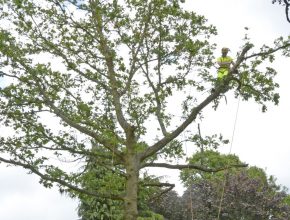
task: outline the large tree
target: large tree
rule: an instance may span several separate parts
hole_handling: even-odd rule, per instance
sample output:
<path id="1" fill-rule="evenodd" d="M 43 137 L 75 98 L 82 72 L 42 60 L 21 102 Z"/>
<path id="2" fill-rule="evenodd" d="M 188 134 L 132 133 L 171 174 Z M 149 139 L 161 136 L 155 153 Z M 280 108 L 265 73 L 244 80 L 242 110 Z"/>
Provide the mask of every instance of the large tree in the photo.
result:
<path id="1" fill-rule="evenodd" d="M 0 29 L 0 68 L 2 79 L 0 94 L 0 116 L 1 128 L 8 131 L 1 134 L 0 144 L 1 162 L 22 167 L 39 176 L 43 184 L 48 187 L 56 182 L 62 190 L 98 198 L 120 200 L 124 205 L 124 219 L 129 220 L 136 219 L 138 215 L 137 209 L 139 178 L 141 170 L 147 167 L 164 167 L 175 169 L 193 168 L 208 171 L 216 171 L 224 168 L 208 169 L 199 165 L 180 165 L 155 162 L 160 158 L 167 159 L 182 155 L 182 141 L 189 140 L 197 142 L 199 138 L 194 138 L 194 130 L 185 133 L 191 124 L 203 117 L 202 110 L 212 103 L 217 109 L 221 94 L 238 87 L 234 94 L 246 100 L 253 99 L 265 109 L 268 102 L 278 103 L 279 95 L 274 91 L 278 86 L 273 80 L 276 73 L 275 69 L 261 64 L 268 61 L 273 62 L 275 52 L 282 51 L 285 56 L 289 56 L 289 39 L 278 38 L 272 46 L 264 46 L 251 53 L 252 44 L 248 42 L 243 46 L 228 76 L 219 84 L 215 84 L 214 55 L 215 44 L 209 44 L 210 37 L 217 32 L 213 26 L 206 24 L 205 18 L 182 8 L 180 1 L 152 0 L 40 0 L 1 0 Z M 119 178 L 105 190 L 92 187 L 93 175 L 87 175 L 86 169 L 92 161 L 115 175 Z M 146 183 L 145 179 L 141 184 L 146 187 L 158 184 Z M 215 85 L 216 89 L 205 89 Z M 234 76 L 238 69 L 241 74 Z M 169 186 L 160 182 L 159 186 Z M 88 181 L 84 188 L 83 181 Z"/>

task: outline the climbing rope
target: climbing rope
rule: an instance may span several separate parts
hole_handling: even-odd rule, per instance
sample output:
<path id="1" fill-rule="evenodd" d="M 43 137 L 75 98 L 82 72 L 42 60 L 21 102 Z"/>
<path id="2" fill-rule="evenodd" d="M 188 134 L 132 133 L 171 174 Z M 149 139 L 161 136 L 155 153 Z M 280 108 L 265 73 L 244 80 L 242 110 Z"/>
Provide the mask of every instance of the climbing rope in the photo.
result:
<path id="1" fill-rule="evenodd" d="M 190 179 L 190 184 L 189 191 L 190 189 L 189 193 L 190 199 L 189 197 L 190 201 L 190 206 L 191 220 L 194 220 L 193 216 L 194 217 L 193 209 L 192 205 L 193 207 L 192 200 L 192 183 Z M 185 149 L 186 153 L 185 151 L 186 156 L 188 155 L 187 144 L 186 145 L 187 141 L 185 138 L 185 134 L 183 132 L 183 138 L 185 141 Z M 189 166 L 190 162 L 188 161 L 188 169 L 189 171 Z M 188 157 L 186 158 L 188 159 Z"/>
<path id="2" fill-rule="evenodd" d="M 229 162 L 227 162 L 225 174 L 224 179 L 222 191 L 221 197 L 220 199 L 218 213 L 217 220 L 220 220 L 220 216 L 222 207 L 222 203 L 224 198 L 225 191 L 227 178 L 229 169 Z M 237 106 L 235 117 L 233 129 L 231 141 L 230 148 L 228 155 L 230 155 L 232 151 L 233 144 L 234 138 L 236 127 L 238 117 L 238 113 L 240 104 L 240 94 L 239 96 Z"/>

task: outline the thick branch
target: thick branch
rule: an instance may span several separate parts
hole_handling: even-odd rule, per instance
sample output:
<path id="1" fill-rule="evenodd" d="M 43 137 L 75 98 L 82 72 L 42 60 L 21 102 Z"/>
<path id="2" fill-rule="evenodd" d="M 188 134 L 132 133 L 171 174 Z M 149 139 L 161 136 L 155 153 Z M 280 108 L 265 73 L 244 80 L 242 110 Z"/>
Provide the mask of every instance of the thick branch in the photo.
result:
<path id="1" fill-rule="evenodd" d="M 149 186 L 164 187 L 173 187 L 171 188 L 175 187 L 175 184 L 165 183 L 145 183 L 141 185 L 145 186 Z"/>
<path id="2" fill-rule="evenodd" d="M 243 49 L 241 53 L 238 57 L 236 61 L 231 69 L 230 74 L 235 73 L 238 67 L 243 61 L 247 59 L 247 57 L 245 57 L 246 53 L 254 46 L 251 44 L 247 44 L 244 49 Z"/>
<path id="3" fill-rule="evenodd" d="M 142 168 L 147 167 L 157 167 L 171 169 L 176 169 L 180 170 L 185 169 L 194 169 L 206 172 L 217 172 L 225 170 L 232 168 L 243 168 L 248 166 L 248 164 L 232 164 L 225 167 L 215 168 L 215 169 L 193 164 L 186 164 L 182 165 L 178 164 L 172 165 L 174 164 L 158 163 L 145 163 L 142 167 Z"/>

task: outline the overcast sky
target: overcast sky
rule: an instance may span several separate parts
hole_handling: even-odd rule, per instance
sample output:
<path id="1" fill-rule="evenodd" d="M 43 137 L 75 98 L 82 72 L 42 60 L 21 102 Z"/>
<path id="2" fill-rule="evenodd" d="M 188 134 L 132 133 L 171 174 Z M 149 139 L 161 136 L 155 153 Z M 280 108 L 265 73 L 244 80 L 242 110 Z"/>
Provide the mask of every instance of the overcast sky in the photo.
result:
<path id="1" fill-rule="evenodd" d="M 278 183 L 290 188 L 290 148 L 289 144 L 290 106 L 290 58 L 280 58 L 275 62 L 275 66 L 279 73 L 277 79 L 280 85 L 279 91 L 281 98 L 279 106 L 270 106 L 267 113 L 262 113 L 260 108 L 254 102 L 240 102 L 238 116 L 232 149 L 232 153 L 237 154 L 242 161 L 266 169 L 267 173 L 276 177 Z M 214 39 L 218 44 L 218 49 L 227 46 L 232 50 L 230 55 L 234 58 L 243 43 L 242 39 L 245 33 L 244 26 L 249 28 L 248 34 L 254 44 L 260 46 L 264 43 L 271 43 L 276 37 L 290 35 L 290 23 L 287 23 L 283 7 L 278 5 L 272 5 L 270 0 L 220 0 L 216 1 L 192 0 L 187 0 L 185 6 L 207 17 L 210 23 L 217 27 L 219 35 Z M 72 220 L 77 219 L 77 202 L 65 196 L 61 196 L 56 189 L 46 189 L 38 184 L 39 179 L 32 175 L 27 175 L 25 170 L 17 168 L 7 168 L 2 165 L 0 169 L 0 220 Z M 206 117 L 201 127 L 203 134 L 223 133 L 225 137 L 231 139 L 238 102 L 229 95 L 227 104 L 222 105 L 215 113 L 209 107 L 203 112 Z M 229 152 L 229 146 L 221 147 L 222 152 Z M 177 189 L 180 193 L 183 189 L 178 185 Z M 176 171 L 171 180 L 177 177 Z M 215 55 L 220 55 L 218 50 Z"/>

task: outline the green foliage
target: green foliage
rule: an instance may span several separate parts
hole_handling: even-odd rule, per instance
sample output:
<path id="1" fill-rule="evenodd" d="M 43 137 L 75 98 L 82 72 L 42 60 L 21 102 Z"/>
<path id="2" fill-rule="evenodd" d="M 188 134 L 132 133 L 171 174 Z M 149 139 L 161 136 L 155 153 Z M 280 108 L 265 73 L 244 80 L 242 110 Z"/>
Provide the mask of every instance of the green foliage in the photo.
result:
<path id="1" fill-rule="evenodd" d="M 78 209 L 78 213 L 82 220 L 104 220 L 111 219 L 122 220 L 123 218 L 123 211 L 119 209 L 121 207 L 121 203 L 108 199 L 100 199 L 98 200 L 91 197 L 84 197 L 80 196 L 79 198 L 81 199 L 81 203 Z"/>
<path id="2" fill-rule="evenodd" d="M 290 195 L 287 195 L 283 200 L 283 201 L 286 205 L 290 206 Z"/>
<path id="3" fill-rule="evenodd" d="M 188 186 L 192 184 L 193 182 L 197 182 L 200 180 L 206 179 L 209 180 L 214 179 L 218 179 L 222 180 L 225 178 L 225 174 L 238 172 L 241 168 L 231 168 L 227 170 L 226 168 L 231 166 L 231 165 L 235 165 L 240 164 L 242 163 L 236 155 L 225 155 L 213 150 L 207 150 L 207 151 L 195 153 L 192 157 L 188 159 L 190 164 L 198 164 L 210 169 L 214 169 L 225 168 L 223 171 L 220 171 L 216 173 L 212 172 L 208 173 L 209 172 L 204 172 L 199 170 L 185 169 L 180 173 L 180 178 L 183 182 L 184 184 Z"/>
<path id="4" fill-rule="evenodd" d="M 138 217 L 137 220 L 164 220 L 163 216 L 150 211 L 145 212 L 141 213 L 142 215 L 143 213 L 143 217 Z"/>
<path id="5" fill-rule="evenodd" d="M 259 179 L 261 182 L 266 184 L 268 183 L 268 179 L 266 174 L 264 170 L 261 168 L 259 168 L 255 166 L 250 166 L 252 167 L 247 168 L 247 175 L 251 178 L 255 179 Z M 271 176 L 270 178 L 272 178 Z"/>
<path id="6" fill-rule="evenodd" d="M 182 143 L 176 140 L 174 140 L 167 145 L 167 146 L 162 149 L 161 154 L 164 158 L 182 158 L 180 157 L 184 156 L 183 147 Z"/>
<path id="7" fill-rule="evenodd" d="M 229 141 L 228 140 L 224 140 L 222 135 L 220 133 L 219 137 L 217 134 L 210 136 L 201 137 L 200 135 L 196 134 L 189 139 L 189 141 L 194 142 L 195 145 L 201 150 L 213 150 L 211 149 L 217 150 L 217 148 L 221 145 L 225 145 L 229 143 Z"/>

